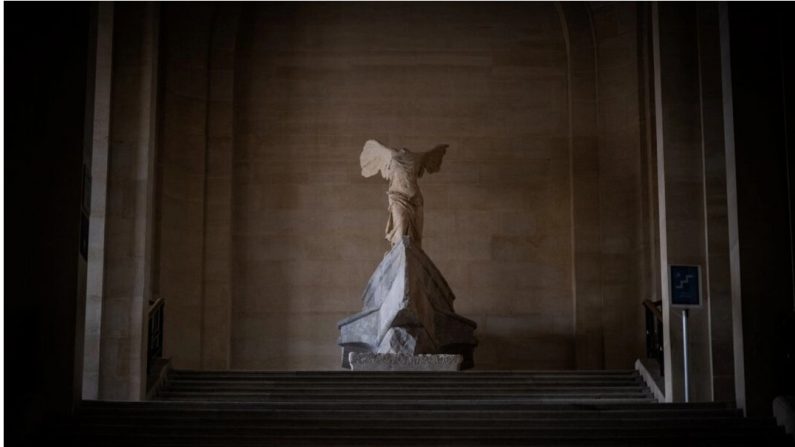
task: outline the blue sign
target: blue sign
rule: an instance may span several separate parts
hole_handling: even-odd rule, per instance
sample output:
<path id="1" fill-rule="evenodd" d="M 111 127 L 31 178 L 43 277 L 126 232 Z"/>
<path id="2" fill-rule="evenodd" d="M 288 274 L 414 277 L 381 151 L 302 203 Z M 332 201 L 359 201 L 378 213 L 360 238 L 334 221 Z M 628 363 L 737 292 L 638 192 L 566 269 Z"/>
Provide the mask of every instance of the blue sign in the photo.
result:
<path id="1" fill-rule="evenodd" d="M 699 266 L 677 265 L 670 265 L 670 279 L 671 305 L 681 307 L 697 307 L 701 306 L 701 278 Z"/>

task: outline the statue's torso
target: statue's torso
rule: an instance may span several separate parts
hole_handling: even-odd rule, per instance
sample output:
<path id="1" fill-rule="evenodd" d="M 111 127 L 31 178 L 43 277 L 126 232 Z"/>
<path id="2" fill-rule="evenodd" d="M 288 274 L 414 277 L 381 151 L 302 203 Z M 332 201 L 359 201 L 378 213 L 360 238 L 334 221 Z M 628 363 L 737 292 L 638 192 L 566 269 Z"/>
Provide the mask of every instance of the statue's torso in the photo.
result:
<path id="1" fill-rule="evenodd" d="M 403 194 L 411 198 L 421 195 L 417 181 L 421 160 L 419 156 L 403 148 L 393 156 L 389 168 L 389 192 L 395 192 Z"/>

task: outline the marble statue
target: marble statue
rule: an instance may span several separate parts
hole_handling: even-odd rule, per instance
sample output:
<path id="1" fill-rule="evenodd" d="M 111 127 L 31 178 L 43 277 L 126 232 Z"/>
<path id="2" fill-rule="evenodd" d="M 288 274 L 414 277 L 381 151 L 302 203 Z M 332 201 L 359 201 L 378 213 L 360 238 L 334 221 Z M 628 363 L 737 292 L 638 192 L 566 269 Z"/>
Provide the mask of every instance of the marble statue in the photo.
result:
<path id="1" fill-rule="evenodd" d="M 426 172 L 438 172 L 447 146 L 441 145 L 427 152 L 417 154 L 406 149 L 396 150 L 388 148 L 373 140 L 368 140 L 360 157 L 362 176 L 370 177 L 379 172 L 389 181 L 388 197 L 390 214 L 385 237 L 390 241 L 391 247 L 370 278 L 362 296 L 362 311 L 338 322 L 340 333 L 338 343 L 342 348 L 342 366 L 349 368 L 356 357 L 367 370 L 416 370 L 460 368 L 464 369 L 473 367 L 473 352 L 478 340 L 473 335 L 477 323 L 455 313 L 453 306 L 455 296 L 439 270 L 421 248 L 422 226 L 422 197 L 416 180 Z M 359 353 L 374 354 L 365 357 Z"/>
<path id="2" fill-rule="evenodd" d="M 386 228 L 386 239 L 394 246 L 404 235 L 408 235 L 417 246 L 421 246 L 423 221 L 423 199 L 417 181 L 425 172 L 434 173 L 439 171 L 444 156 L 448 145 L 439 145 L 427 152 L 413 152 L 405 148 L 397 150 L 389 148 L 374 140 L 367 140 L 360 156 L 360 163 L 363 177 L 370 177 L 380 172 L 384 179 L 389 181 L 388 195 L 389 205 L 389 217 Z"/>

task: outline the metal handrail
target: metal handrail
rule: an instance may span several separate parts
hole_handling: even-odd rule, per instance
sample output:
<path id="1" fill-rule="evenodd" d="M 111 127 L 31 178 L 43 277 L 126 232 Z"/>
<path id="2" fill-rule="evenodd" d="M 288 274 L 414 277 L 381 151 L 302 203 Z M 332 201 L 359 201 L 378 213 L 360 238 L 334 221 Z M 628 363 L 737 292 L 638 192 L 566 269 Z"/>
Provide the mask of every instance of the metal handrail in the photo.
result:
<path id="1" fill-rule="evenodd" d="M 661 307 L 662 301 L 652 301 L 648 299 L 643 302 L 643 306 L 647 309 L 652 312 L 657 319 L 662 322 L 663 318 Z"/>
<path id="2" fill-rule="evenodd" d="M 158 359 L 162 358 L 163 354 L 163 335 L 164 309 L 165 301 L 160 297 L 150 302 L 148 317 L 147 369 L 147 373 L 151 373 L 156 364 Z"/>
<path id="3" fill-rule="evenodd" d="M 150 304 L 148 312 L 150 316 L 161 307 L 164 305 L 164 299 L 161 297 L 157 297 L 153 300 L 150 300 L 149 303 Z"/>
<path id="4" fill-rule="evenodd" d="M 646 351 L 647 357 L 655 360 L 659 363 L 661 375 L 664 373 L 664 351 L 663 328 L 663 324 L 662 301 L 652 301 L 648 299 L 642 303 L 645 310 L 646 334 Z"/>

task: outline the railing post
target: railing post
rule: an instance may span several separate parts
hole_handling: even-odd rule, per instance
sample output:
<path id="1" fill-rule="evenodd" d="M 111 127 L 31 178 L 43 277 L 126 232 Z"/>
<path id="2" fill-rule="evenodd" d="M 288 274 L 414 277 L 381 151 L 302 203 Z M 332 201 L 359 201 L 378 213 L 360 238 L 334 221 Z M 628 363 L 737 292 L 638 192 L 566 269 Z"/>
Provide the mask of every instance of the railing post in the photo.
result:
<path id="1" fill-rule="evenodd" d="M 150 306 L 148 317 L 148 335 L 147 358 L 147 374 L 153 374 L 152 368 L 157 364 L 157 359 L 162 358 L 163 352 L 163 333 L 164 311 L 164 300 L 158 297 Z"/>
<path id="2" fill-rule="evenodd" d="M 643 304 L 645 311 L 646 333 L 646 353 L 647 357 L 655 360 L 659 363 L 661 375 L 664 375 L 664 365 L 663 336 L 663 325 L 661 308 L 661 301 L 654 302 L 650 300 L 645 300 Z"/>

